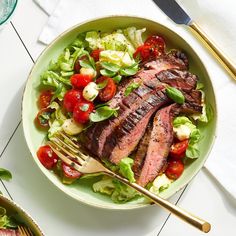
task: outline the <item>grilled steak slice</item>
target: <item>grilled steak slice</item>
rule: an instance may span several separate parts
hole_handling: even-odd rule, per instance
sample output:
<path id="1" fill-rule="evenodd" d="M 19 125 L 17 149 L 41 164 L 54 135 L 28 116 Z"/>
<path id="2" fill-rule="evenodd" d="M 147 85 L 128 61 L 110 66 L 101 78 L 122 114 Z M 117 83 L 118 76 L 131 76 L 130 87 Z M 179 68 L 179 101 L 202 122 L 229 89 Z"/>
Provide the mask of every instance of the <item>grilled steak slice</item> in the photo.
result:
<path id="1" fill-rule="evenodd" d="M 181 107 L 181 112 L 187 113 L 190 114 L 197 113 L 201 113 L 202 111 L 202 95 L 201 91 L 197 90 L 192 90 L 192 91 L 187 93 L 183 92 L 183 93 L 185 97 L 185 102 Z"/>
<path id="2" fill-rule="evenodd" d="M 177 105 L 175 104 L 170 105 L 170 106 L 160 109 L 156 114 L 154 118 L 149 144 L 147 150 L 145 161 L 139 177 L 137 180 L 137 183 L 142 186 L 146 186 L 149 182 L 153 181 L 158 174 L 161 169 L 166 162 L 167 158 L 171 145 L 173 141 L 173 130 L 172 121 L 173 117 L 172 112 L 173 107 Z"/>
<path id="3" fill-rule="evenodd" d="M 152 61 L 145 64 L 144 67 L 145 70 L 156 70 L 157 73 L 156 74 L 160 72 L 168 69 L 172 69 L 187 70 L 188 68 L 188 61 L 186 55 L 180 51 L 174 50 L 169 53 L 157 58 L 155 61 Z M 139 76 L 139 73 L 138 74 Z"/>
<path id="4" fill-rule="evenodd" d="M 134 150 L 144 133 L 149 121 L 151 117 L 157 109 L 166 104 L 170 102 L 170 100 L 163 91 L 164 90 L 158 90 L 154 93 L 150 94 L 150 96 L 141 102 L 138 108 L 134 112 L 129 114 L 117 128 L 108 136 L 104 145 L 103 154 L 102 152 L 102 157 L 109 158 L 111 162 L 117 164 L 123 158 L 128 155 Z"/>
<path id="5" fill-rule="evenodd" d="M 140 141 L 138 145 L 137 150 L 135 154 L 134 164 L 133 164 L 132 168 L 134 172 L 136 180 L 140 175 L 140 173 L 144 163 L 146 155 L 147 150 L 149 143 L 150 138 L 152 129 L 152 124 L 150 121 L 149 123 L 146 130 L 144 135 Z"/>
<path id="6" fill-rule="evenodd" d="M 125 106 L 122 103 L 122 99 L 124 98 L 124 94 L 127 87 L 132 83 L 137 83 L 141 82 L 141 78 L 135 78 L 131 80 L 124 80 L 118 87 L 118 91 L 114 97 L 109 101 L 109 106 L 112 108 L 120 107 L 118 113 L 119 120 L 118 120 L 117 121 L 115 117 L 95 124 L 89 128 L 87 130 L 85 134 L 83 134 L 83 140 L 84 146 L 94 154 L 97 155 L 97 151 L 101 149 L 100 146 L 103 146 L 104 142 L 103 141 L 103 137 L 107 138 L 105 137 L 110 134 L 108 132 L 113 130 L 113 126 L 115 127 L 118 123 L 119 125 L 119 121 L 122 117 L 119 117 L 123 112 L 125 110 Z M 136 99 L 140 99 L 137 96 Z"/>
<path id="7" fill-rule="evenodd" d="M 175 69 L 170 69 L 168 70 L 162 71 L 156 75 L 157 78 L 160 82 L 165 83 L 171 86 L 186 92 L 192 91 L 191 90 L 196 88 L 196 86 L 198 78 L 196 75 L 194 75 L 187 71 L 183 71 Z"/>

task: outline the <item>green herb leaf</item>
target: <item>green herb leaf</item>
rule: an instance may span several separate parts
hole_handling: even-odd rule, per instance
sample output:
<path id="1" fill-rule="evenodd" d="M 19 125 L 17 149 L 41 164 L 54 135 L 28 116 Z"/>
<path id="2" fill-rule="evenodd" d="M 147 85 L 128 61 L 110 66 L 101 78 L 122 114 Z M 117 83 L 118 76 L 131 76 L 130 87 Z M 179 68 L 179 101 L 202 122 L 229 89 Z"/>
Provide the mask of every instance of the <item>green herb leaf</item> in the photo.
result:
<path id="1" fill-rule="evenodd" d="M 109 107 L 110 106 L 103 106 L 98 108 L 94 111 L 96 112 L 91 113 L 89 117 L 90 119 L 90 121 L 95 122 L 99 122 L 107 119 L 113 115 L 116 116 L 117 114 L 117 108 L 114 109 Z"/>
<path id="2" fill-rule="evenodd" d="M 183 104 L 185 100 L 185 98 L 181 91 L 173 87 L 168 87 L 167 86 L 166 91 L 167 96 L 177 103 L 179 104 Z"/>
<path id="3" fill-rule="evenodd" d="M 103 68 L 113 72 L 118 72 L 120 70 L 120 66 L 117 65 L 113 63 L 103 61 L 103 62 L 100 63 Z"/>
<path id="4" fill-rule="evenodd" d="M 86 68 L 90 68 L 94 69 L 89 60 L 79 60 L 80 66 Z"/>
<path id="5" fill-rule="evenodd" d="M 8 180 L 12 179 L 12 174 L 7 170 L 3 168 L 0 168 L 0 179 Z"/>
<path id="6" fill-rule="evenodd" d="M 197 84 L 196 89 L 199 90 L 204 88 L 204 84 L 200 82 L 197 82 Z"/>
<path id="7" fill-rule="evenodd" d="M 87 104 L 83 104 L 85 105 L 80 106 L 80 110 L 85 112 L 89 109 L 89 105 Z"/>
<path id="8" fill-rule="evenodd" d="M 109 81 L 105 79 L 105 80 L 100 83 L 97 84 L 97 89 L 102 89 L 106 87 L 108 82 Z"/>
<path id="9" fill-rule="evenodd" d="M 100 72 L 103 76 L 112 77 L 116 75 L 116 72 L 111 71 L 106 69 L 101 69 Z"/>
<path id="10" fill-rule="evenodd" d="M 127 87 L 124 94 L 126 95 L 124 96 L 127 96 L 134 90 L 138 88 L 141 84 L 142 83 L 138 83 L 134 82 L 135 83 L 132 83 L 129 85 Z"/>
<path id="11" fill-rule="evenodd" d="M 120 83 L 120 82 L 122 78 L 122 76 L 121 75 L 117 75 L 111 79 L 113 79 L 113 80 L 116 84 Z"/>

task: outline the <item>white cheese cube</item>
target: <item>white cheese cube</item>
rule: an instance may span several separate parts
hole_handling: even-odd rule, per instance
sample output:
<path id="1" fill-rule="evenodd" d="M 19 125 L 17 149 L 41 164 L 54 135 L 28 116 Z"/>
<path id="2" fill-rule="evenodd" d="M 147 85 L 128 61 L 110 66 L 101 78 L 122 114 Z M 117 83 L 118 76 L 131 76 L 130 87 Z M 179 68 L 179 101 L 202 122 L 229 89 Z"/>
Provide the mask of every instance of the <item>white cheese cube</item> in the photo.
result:
<path id="1" fill-rule="evenodd" d="M 91 101 L 93 101 L 97 96 L 99 92 L 97 86 L 97 84 L 93 82 L 90 82 L 83 90 L 83 96 L 86 100 Z"/>
<path id="2" fill-rule="evenodd" d="M 186 125 L 180 125 L 179 127 L 175 128 L 173 128 L 175 135 L 180 141 L 184 140 L 189 138 L 191 133 L 191 129 Z"/>

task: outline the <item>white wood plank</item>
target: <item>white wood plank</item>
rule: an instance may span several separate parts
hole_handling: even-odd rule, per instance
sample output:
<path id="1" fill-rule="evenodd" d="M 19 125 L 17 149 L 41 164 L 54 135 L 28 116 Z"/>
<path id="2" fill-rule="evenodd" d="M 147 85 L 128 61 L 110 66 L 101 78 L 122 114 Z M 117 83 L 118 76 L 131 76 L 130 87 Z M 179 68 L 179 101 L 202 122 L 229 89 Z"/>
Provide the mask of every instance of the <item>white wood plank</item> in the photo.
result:
<path id="1" fill-rule="evenodd" d="M 211 177 L 205 170 L 199 173 L 184 193 L 180 201 L 179 205 L 184 208 L 206 220 L 210 221 L 212 228 L 208 235 L 211 236 L 234 235 L 233 232 L 235 232 L 236 214 L 236 204 L 215 181 Z M 176 235 L 185 235 L 198 236 L 203 235 L 203 233 L 188 225 L 187 224 L 177 220 L 174 216 L 171 216 L 164 227 L 159 236 L 163 236 Z"/>
<path id="2" fill-rule="evenodd" d="M 99 209 L 83 205 L 66 195 L 55 187 L 40 171 L 34 162 L 27 148 L 23 135 L 22 127 L 20 126 L 18 129 L 1 159 L 1 165 L 10 170 L 13 174 L 13 179 L 5 184 L 12 197 L 38 222 L 47 236 L 63 235 L 81 235 L 86 236 L 95 235 L 108 236 L 112 235 L 116 236 L 125 235 L 142 236 L 146 235 L 153 236 L 159 231 L 168 214 L 166 211 L 154 206 L 143 209 L 128 211 L 112 211 Z M 170 200 L 175 202 L 180 193 Z"/>
<path id="3" fill-rule="evenodd" d="M 23 41 L 33 58 L 36 60 L 38 56 L 42 51 L 45 47 L 45 45 L 41 43 L 38 42 L 38 37 L 42 29 L 42 28 L 47 21 L 48 17 L 34 2 L 33 0 L 21 0 L 23 1 L 18 1 L 18 3 L 16 11 L 11 21 L 14 25 L 16 29 Z"/>
<path id="4" fill-rule="evenodd" d="M 0 106 L 1 110 L 0 115 L 0 153 L 1 153 L 19 122 L 21 118 L 21 100 L 24 84 L 27 78 L 29 71 L 32 66 L 32 62 L 21 42 L 9 23 L 4 29 L 0 31 L 0 50 L 1 54 L 0 59 L 0 69 L 1 73 L 0 78 Z"/>

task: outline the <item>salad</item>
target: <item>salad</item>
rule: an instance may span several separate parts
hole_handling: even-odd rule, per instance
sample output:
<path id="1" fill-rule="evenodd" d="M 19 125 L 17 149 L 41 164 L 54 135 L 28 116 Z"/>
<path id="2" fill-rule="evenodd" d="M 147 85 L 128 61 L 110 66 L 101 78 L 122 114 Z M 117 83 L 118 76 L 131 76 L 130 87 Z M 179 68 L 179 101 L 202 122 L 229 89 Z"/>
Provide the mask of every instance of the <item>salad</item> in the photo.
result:
<path id="1" fill-rule="evenodd" d="M 126 88 L 124 92 L 125 97 L 129 96 L 133 91 L 139 88 L 140 83 L 135 81 L 134 77 L 142 68 L 145 63 L 165 55 L 166 51 L 165 39 L 158 35 L 150 35 L 144 40 L 143 33 L 147 30 L 130 27 L 124 29 L 118 29 L 112 32 L 91 31 L 80 33 L 74 41 L 64 49 L 56 61 L 51 61 L 46 71 L 41 74 L 38 100 L 37 105 L 39 110 L 35 120 L 35 125 L 40 129 L 45 130 L 46 139 L 52 139 L 61 130 L 80 143 L 81 137 L 94 124 L 119 116 L 120 107 L 113 107 L 110 102 L 120 90 L 121 84 L 128 80 L 133 80 Z M 201 136 L 198 126 L 198 122 L 207 123 L 209 119 L 210 109 L 205 104 L 204 99 L 203 84 L 198 82 L 196 90 L 201 91 L 202 96 L 201 100 L 202 112 L 197 114 L 185 114 L 181 113 L 174 117 L 173 122 L 174 139 L 171 145 L 166 163 L 156 178 L 145 186 L 150 190 L 157 194 L 169 187 L 171 183 L 179 178 L 183 173 L 187 159 L 196 159 L 200 156 L 199 143 Z M 44 167 L 56 174 L 64 184 L 78 184 L 86 178 L 94 178 L 93 191 L 108 195 L 115 203 L 123 203 L 141 197 L 139 193 L 127 186 L 107 176 L 98 176 L 84 175 L 65 163 L 46 145 L 42 145 L 37 152 L 37 157 Z M 102 159 L 103 163 L 109 168 L 121 174 L 132 182 L 136 181 L 133 167 L 134 161 L 132 154 L 125 157 L 118 163 L 113 163 L 106 159 Z M 178 104 L 183 104 L 186 99 L 182 91 L 169 85 L 165 90 L 169 98 Z"/>

